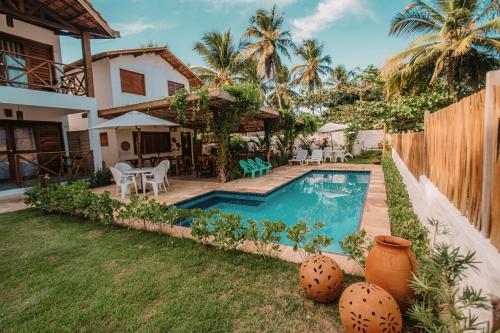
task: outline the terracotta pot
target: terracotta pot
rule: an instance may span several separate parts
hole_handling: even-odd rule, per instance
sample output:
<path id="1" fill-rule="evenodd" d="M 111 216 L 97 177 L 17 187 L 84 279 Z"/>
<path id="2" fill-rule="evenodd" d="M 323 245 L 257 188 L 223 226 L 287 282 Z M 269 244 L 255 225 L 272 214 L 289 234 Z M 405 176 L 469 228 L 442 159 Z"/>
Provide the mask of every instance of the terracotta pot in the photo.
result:
<path id="1" fill-rule="evenodd" d="M 405 309 L 407 305 L 407 300 L 414 296 L 409 284 L 413 273 L 416 269 L 416 261 L 414 253 L 410 250 L 411 242 L 402 238 L 386 235 L 375 236 L 376 244 L 369 252 L 366 260 L 365 281 L 373 283 L 383 288 L 391 294 L 397 301 L 401 309 Z"/>
<path id="2" fill-rule="evenodd" d="M 376 285 L 365 282 L 360 282 L 349 286 L 342 294 L 339 301 L 339 311 L 342 324 L 347 333 L 397 333 L 402 332 L 402 318 L 399 306 L 393 297 L 387 291 Z"/>
<path id="3" fill-rule="evenodd" d="M 331 302 L 335 300 L 341 292 L 343 283 L 343 272 L 335 261 L 329 257 L 321 254 L 316 254 L 306 259 L 302 264 L 300 268 L 300 283 L 307 296 L 318 302 L 325 303 Z"/>

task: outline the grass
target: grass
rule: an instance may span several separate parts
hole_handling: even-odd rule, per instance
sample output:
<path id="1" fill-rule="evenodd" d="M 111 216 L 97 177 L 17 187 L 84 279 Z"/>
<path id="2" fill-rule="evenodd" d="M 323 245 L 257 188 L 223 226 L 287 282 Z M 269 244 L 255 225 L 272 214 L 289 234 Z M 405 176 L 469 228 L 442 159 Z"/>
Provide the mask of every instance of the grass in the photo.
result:
<path id="1" fill-rule="evenodd" d="M 381 151 L 377 150 L 368 150 L 363 152 L 359 155 L 354 157 L 355 158 L 348 159 L 347 163 L 360 164 L 371 164 L 375 161 L 380 161 L 381 157 Z"/>
<path id="2" fill-rule="evenodd" d="M 340 327 L 336 303 L 329 305 L 317 304 L 305 298 L 299 286 L 298 277 L 298 265 L 277 260 L 266 261 L 260 256 L 236 252 L 226 252 L 188 240 L 134 230 L 86 223 L 79 219 L 62 216 L 46 215 L 35 209 L 0 215 L 0 332 L 60 331 L 65 332 L 81 331 L 206 332 L 306 331 L 311 332 L 335 332 Z M 346 286 L 359 279 L 346 275 Z"/>

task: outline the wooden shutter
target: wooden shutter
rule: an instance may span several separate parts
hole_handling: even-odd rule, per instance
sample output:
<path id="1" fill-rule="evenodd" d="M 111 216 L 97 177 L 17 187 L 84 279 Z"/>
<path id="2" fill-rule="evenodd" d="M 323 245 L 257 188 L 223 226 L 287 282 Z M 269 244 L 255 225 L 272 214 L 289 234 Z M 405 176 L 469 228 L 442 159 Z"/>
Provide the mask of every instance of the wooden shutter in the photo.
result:
<path id="1" fill-rule="evenodd" d="M 53 61 L 53 53 L 52 46 L 36 42 L 30 41 L 26 41 L 25 46 L 26 54 L 30 56 L 28 59 L 28 67 L 30 68 L 39 67 L 30 73 L 30 83 L 35 85 L 40 86 L 52 85 L 56 80 L 53 69 L 47 61 Z"/>
<path id="2" fill-rule="evenodd" d="M 37 126 L 38 128 L 39 150 L 42 152 L 59 152 L 64 150 L 63 143 L 61 135 L 61 128 L 60 124 L 52 124 L 48 123 L 46 124 L 41 124 Z"/>
<path id="3" fill-rule="evenodd" d="M 170 96 L 174 95 L 177 91 L 184 88 L 185 86 L 182 84 L 176 82 L 170 81 L 167 82 L 168 86 L 168 95 Z"/>
<path id="4" fill-rule="evenodd" d="M 146 96 L 145 85 L 145 81 L 144 74 L 134 72 L 122 69 L 120 69 L 120 73 L 121 87 L 122 92 L 129 93 Z"/>

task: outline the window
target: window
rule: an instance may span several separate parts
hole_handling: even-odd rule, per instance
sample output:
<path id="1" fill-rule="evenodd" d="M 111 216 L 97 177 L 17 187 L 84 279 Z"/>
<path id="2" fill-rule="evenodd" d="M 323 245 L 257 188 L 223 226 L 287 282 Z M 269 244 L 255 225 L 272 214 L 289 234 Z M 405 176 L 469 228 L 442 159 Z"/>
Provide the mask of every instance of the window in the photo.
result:
<path id="1" fill-rule="evenodd" d="M 123 92 L 146 96 L 145 85 L 145 81 L 144 74 L 134 72 L 122 69 L 120 69 L 121 90 Z"/>
<path id="2" fill-rule="evenodd" d="M 108 137 L 107 132 L 102 132 L 104 133 L 100 133 L 100 144 L 102 147 L 106 147 L 109 146 L 108 139 Z"/>
<path id="3" fill-rule="evenodd" d="M 168 132 L 141 132 L 141 139 L 142 153 L 144 154 L 159 153 L 170 152 L 171 148 L 170 133 Z M 136 148 L 137 146 L 137 132 L 134 132 L 133 135 L 134 149 L 134 153 L 137 154 Z"/>
<path id="4" fill-rule="evenodd" d="M 170 96 L 175 95 L 176 92 L 181 89 L 185 88 L 184 84 L 178 83 L 172 81 L 168 81 L 168 95 Z"/>

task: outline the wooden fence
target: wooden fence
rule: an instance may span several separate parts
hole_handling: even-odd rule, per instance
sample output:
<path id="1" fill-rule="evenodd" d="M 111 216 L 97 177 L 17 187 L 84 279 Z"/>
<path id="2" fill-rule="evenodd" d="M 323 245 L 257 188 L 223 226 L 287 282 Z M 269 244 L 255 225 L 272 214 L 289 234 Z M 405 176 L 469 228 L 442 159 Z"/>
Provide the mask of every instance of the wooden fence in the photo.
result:
<path id="1" fill-rule="evenodd" d="M 392 146 L 411 172 L 417 179 L 424 174 L 461 212 L 477 229 L 483 231 L 482 196 L 483 178 L 485 106 L 485 91 L 483 90 L 437 112 L 425 114 L 425 120 L 424 131 L 416 132 L 397 133 L 392 135 Z M 500 195 L 494 193 L 500 191 L 500 171 L 492 179 L 497 185 L 493 187 L 490 221 L 488 229 L 484 234 L 489 235 L 493 244 L 500 249 Z M 496 92 L 497 113 L 500 106 L 500 88 Z M 495 152 L 497 171 L 500 164 Z"/>

